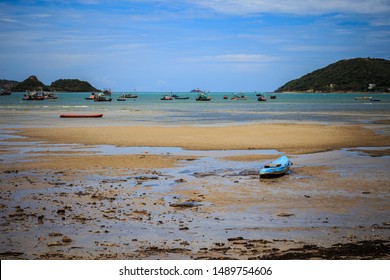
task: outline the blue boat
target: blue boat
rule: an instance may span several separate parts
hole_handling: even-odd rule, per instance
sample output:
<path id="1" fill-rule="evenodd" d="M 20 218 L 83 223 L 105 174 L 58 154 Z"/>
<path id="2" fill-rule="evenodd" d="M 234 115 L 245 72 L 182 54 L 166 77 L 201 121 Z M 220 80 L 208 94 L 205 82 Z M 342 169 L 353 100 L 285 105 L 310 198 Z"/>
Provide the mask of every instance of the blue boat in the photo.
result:
<path id="1" fill-rule="evenodd" d="M 290 167 L 292 164 L 289 159 L 285 156 L 284 155 L 266 165 L 261 169 L 259 173 L 261 178 L 275 177 L 280 176 L 285 174 L 289 171 Z"/>

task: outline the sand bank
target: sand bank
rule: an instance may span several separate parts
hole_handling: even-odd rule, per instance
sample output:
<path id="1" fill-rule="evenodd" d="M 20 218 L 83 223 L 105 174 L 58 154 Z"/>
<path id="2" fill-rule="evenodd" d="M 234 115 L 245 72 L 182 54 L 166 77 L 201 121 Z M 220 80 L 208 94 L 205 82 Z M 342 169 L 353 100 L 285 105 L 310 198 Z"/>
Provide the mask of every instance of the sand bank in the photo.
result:
<path id="1" fill-rule="evenodd" d="M 178 147 L 195 150 L 264 149 L 274 149 L 291 154 L 298 154 L 332 150 L 348 147 L 385 146 L 390 143 L 390 137 L 376 134 L 373 130 L 355 125 L 330 125 L 308 124 L 255 124 L 251 125 L 208 127 L 182 126 L 178 127 L 149 126 L 105 127 L 28 128 L 18 129 L 18 135 L 26 137 L 33 141 L 45 141 L 52 143 L 98 145 L 106 144 L 120 146 Z"/>

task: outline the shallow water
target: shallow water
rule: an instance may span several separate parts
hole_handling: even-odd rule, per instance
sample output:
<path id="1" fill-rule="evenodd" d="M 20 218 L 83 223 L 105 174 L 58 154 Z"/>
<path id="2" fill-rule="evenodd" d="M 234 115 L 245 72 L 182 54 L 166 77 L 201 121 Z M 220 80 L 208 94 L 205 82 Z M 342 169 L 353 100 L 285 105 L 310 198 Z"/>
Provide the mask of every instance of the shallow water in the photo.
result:
<path id="1" fill-rule="evenodd" d="M 366 96 L 367 94 L 350 93 L 346 94 L 288 94 L 278 93 L 276 99 L 269 99 L 271 93 L 267 94 L 267 102 L 259 102 L 255 92 L 247 93 L 248 99 L 235 101 L 229 100 L 233 93 L 211 93 L 212 102 L 195 102 L 196 93 L 177 93 L 182 96 L 191 96 L 188 100 L 161 101 L 160 97 L 165 93 L 139 93 L 138 99 L 130 99 L 124 102 L 119 102 L 115 99 L 121 93 L 113 93 L 113 102 L 95 102 L 83 99 L 90 93 L 58 93 L 59 98 L 54 100 L 34 101 L 22 101 L 23 93 L 14 93 L 9 96 L 0 96 L 0 127 L 37 126 L 53 126 L 138 125 L 204 125 L 263 122 L 307 122 L 367 124 L 379 121 L 388 120 L 390 108 L 390 94 L 378 94 L 372 95 L 381 102 L 358 101 L 354 98 L 358 96 Z M 105 116 L 101 119 L 60 119 L 58 115 L 67 113 L 101 113 Z M 230 96 L 227 100 L 223 99 L 224 95 Z"/>

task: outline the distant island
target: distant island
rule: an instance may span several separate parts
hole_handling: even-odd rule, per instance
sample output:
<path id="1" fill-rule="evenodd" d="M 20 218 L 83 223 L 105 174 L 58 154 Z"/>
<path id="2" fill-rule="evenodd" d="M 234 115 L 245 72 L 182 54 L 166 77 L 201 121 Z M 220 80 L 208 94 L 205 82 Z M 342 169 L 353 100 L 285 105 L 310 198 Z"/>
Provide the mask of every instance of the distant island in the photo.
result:
<path id="1" fill-rule="evenodd" d="M 356 59 L 342 60 L 305 75 L 298 79 L 293 80 L 278 88 L 275 92 L 390 92 L 390 61 L 388 60 L 375 58 L 354 58 Z"/>
<path id="2" fill-rule="evenodd" d="M 39 90 L 47 91 L 70 92 L 99 92 L 102 90 L 97 89 L 87 82 L 76 79 L 60 79 L 53 82 L 48 86 L 41 82 L 36 76 L 32 75 L 23 81 L 19 82 L 11 80 L 0 80 L 0 88 L 13 92 L 21 92 Z"/>

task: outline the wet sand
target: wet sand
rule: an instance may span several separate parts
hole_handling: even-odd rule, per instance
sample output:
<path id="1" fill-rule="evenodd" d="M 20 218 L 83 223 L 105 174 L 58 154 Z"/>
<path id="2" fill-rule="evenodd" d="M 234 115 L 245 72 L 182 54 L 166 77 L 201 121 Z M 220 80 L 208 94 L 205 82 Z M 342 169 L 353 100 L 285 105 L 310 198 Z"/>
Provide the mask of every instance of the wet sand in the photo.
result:
<path id="1" fill-rule="evenodd" d="M 389 144 L 388 137 L 376 134 L 365 128 L 354 126 L 288 125 L 278 124 L 229 127 L 159 127 L 100 128 L 82 128 L 83 132 L 80 136 L 80 128 L 55 128 L 21 129 L 17 134 L 30 137 L 22 140 L 7 140 L 8 144 L 1 147 L 0 175 L 1 185 L 0 212 L 2 216 L 0 254 L 1 259 L 311 259 L 390 259 L 389 180 L 389 165 L 388 149 L 376 148 Z M 171 152 L 152 152 L 148 149 L 136 154 L 108 155 L 85 152 L 90 145 L 137 145 L 137 138 L 145 140 L 144 146 L 178 146 L 194 149 L 227 149 L 214 152 L 187 151 L 185 155 Z M 258 168 L 279 155 L 273 151 L 256 154 L 256 149 L 274 149 L 287 153 L 294 164 L 289 175 L 268 180 L 259 179 Z M 58 151 L 55 144 L 77 144 L 77 148 L 62 147 L 66 151 Z M 27 153 L 18 156 L 19 150 L 14 148 L 20 144 L 27 148 Z M 280 135 L 289 136 L 290 141 L 284 144 L 276 140 Z M 28 152 L 29 142 L 31 147 L 42 146 L 41 152 Z M 276 134 L 260 133 L 265 126 Z M 231 153 L 232 148 L 243 151 Z M 222 137 L 231 134 L 235 137 Z"/>
<path id="2" fill-rule="evenodd" d="M 334 150 L 346 147 L 377 146 L 387 146 L 390 142 L 388 136 L 376 134 L 373 130 L 355 125 L 331 125 L 309 124 L 252 124 L 250 125 L 224 126 L 205 126 L 201 127 L 187 126 L 176 126 L 166 127 L 162 126 L 96 127 L 28 128 L 19 129 L 19 135 L 27 137 L 32 141 L 46 141 L 50 143 L 77 143 L 89 145 L 102 145 L 107 144 L 121 146 L 182 147 L 186 149 L 199 150 L 261 149 L 275 149 L 286 153 L 295 154 Z"/>

